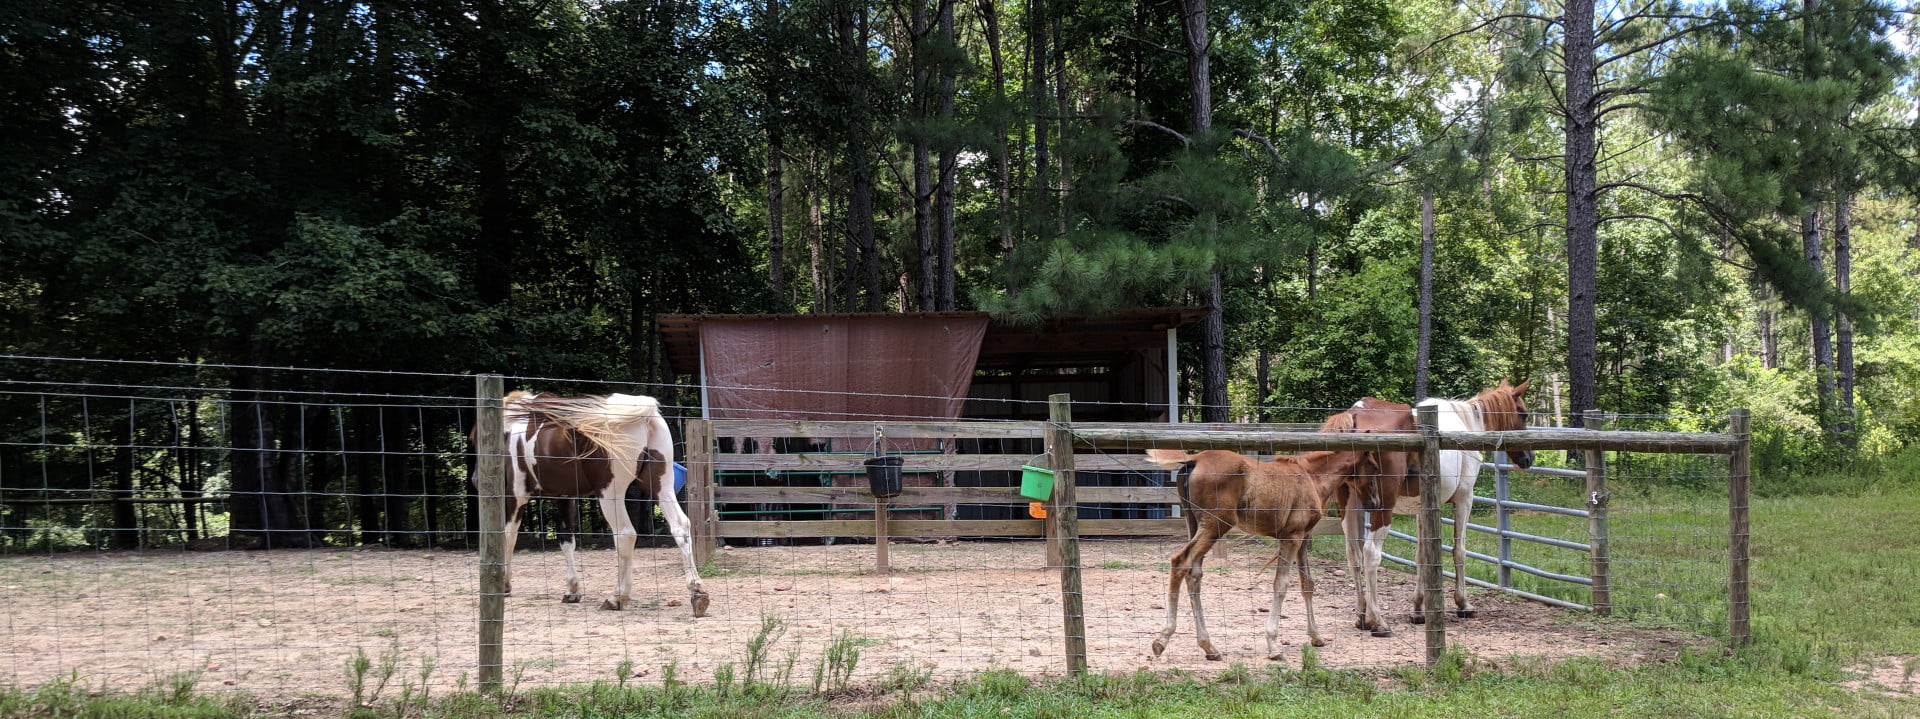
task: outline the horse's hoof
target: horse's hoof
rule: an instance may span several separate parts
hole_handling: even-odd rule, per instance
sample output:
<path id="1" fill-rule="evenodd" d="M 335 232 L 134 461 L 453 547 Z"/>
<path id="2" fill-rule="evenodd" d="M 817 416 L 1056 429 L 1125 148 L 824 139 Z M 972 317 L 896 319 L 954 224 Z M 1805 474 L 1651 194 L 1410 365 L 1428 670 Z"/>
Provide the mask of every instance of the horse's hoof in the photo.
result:
<path id="1" fill-rule="evenodd" d="M 1220 654 L 1216 653 L 1205 653 L 1205 658 L 1210 661 L 1221 661 L 1224 657 Z"/>
<path id="2" fill-rule="evenodd" d="M 1415 614 L 1410 616 L 1411 623 L 1418 625 L 1422 625 L 1426 622 L 1424 614 Z"/>
<path id="3" fill-rule="evenodd" d="M 1382 627 L 1380 628 L 1376 628 L 1371 631 L 1371 636 L 1378 638 L 1385 638 L 1394 636 L 1394 632 L 1389 628 Z"/>
<path id="4" fill-rule="evenodd" d="M 1365 618 L 1358 618 L 1354 624 L 1354 628 L 1362 630 L 1366 630 L 1371 628 Z"/>
<path id="5" fill-rule="evenodd" d="M 693 594 L 691 604 L 693 617 L 705 617 L 710 604 L 710 598 L 705 592 L 698 592 Z"/>
<path id="6" fill-rule="evenodd" d="M 608 599 L 602 601 L 601 610 L 619 611 L 625 608 L 627 600 L 623 599 Z"/>
<path id="7" fill-rule="evenodd" d="M 1467 619 L 1475 618 L 1477 613 L 1475 610 L 1463 609 L 1456 612 L 1458 618 Z"/>
<path id="8" fill-rule="evenodd" d="M 1151 649 L 1154 657 L 1158 657 L 1165 651 L 1165 644 L 1163 640 L 1157 640 L 1153 642 Z"/>
<path id="9" fill-rule="evenodd" d="M 1268 655 L 1268 660 L 1276 662 L 1280 662 L 1284 661 L 1284 655 L 1277 653 Z"/>
<path id="10" fill-rule="evenodd" d="M 562 595 L 561 602 L 569 604 L 580 603 L 582 599 L 582 595 L 574 593 L 566 593 Z"/>
<path id="11" fill-rule="evenodd" d="M 1315 647 L 1325 647 L 1325 642 L 1322 638 L 1315 637 L 1310 640 L 1311 645 Z"/>

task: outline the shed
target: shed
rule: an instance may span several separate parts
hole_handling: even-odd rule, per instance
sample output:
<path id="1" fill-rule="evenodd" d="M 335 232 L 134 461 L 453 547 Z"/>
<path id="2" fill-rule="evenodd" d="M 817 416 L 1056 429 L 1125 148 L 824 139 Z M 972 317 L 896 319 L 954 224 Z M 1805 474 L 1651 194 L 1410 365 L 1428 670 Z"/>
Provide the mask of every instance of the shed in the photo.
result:
<path id="1" fill-rule="evenodd" d="M 1204 317 L 1204 309 L 1172 308 L 1128 311 L 1023 324 L 999 320 L 984 312 L 778 315 L 662 315 L 656 319 L 672 372 L 693 377 L 701 389 L 701 415 L 713 419 L 769 418 L 823 420 L 1047 419 L 1049 395 L 1068 392 L 1074 399 L 1073 416 L 1078 421 L 1177 421 L 1179 413 L 1177 330 Z M 1035 440 L 973 440 L 949 448 L 889 442 L 889 452 L 917 452 L 1039 454 L 1042 449 Z M 909 485 L 1012 486 L 1019 478 L 1011 472 L 948 472 L 906 477 Z M 1078 474 L 1082 486 L 1156 486 L 1166 481 L 1165 472 L 1086 472 Z M 1012 505 L 964 505 L 905 509 L 962 519 L 1011 518 L 1025 508 Z M 1082 505 L 1082 518 L 1156 518 L 1166 515 L 1165 506 Z M 776 477 L 719 477 L 725 483 L 807 486 L 854 481 L 854 477 L 781 475 Z M 835 507 L 727 508 L 722 513 L 766 519 L 835 513 Z M 842 439 L 759 451 L 871 452 L 871 442 Z"/>

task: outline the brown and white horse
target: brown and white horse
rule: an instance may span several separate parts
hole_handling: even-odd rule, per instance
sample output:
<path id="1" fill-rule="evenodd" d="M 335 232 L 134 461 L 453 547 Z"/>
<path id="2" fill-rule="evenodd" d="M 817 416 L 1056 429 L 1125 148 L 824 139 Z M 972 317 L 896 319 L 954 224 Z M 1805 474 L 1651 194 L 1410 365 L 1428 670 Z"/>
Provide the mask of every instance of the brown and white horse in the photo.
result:
<path id="1" fill-rule="evenodd" d="M 1356 589 L 1356 628 L 1370 631 L 1374 637 L 1388 637 L 1394 634 L 1379 614 L 1378 579 L 1382 548 L 1377 541 L 1371 541 L 1362 523 L 1364 514 L 1380 540 L 1384 540 L 1397 499 L 1411 486 L 1418 495 L 1419 454 L 1410 452 L 1369 451 L 1369 464 L 1377 471 L 1339 488 L 1338 495 L 1348 568 Z M 1319 432 L 1365 432 L 1410 434 L 1417 431 L 1410 406 L 1368 396 L 1325 421 Z"/>
<path id="2" fill-rule="evenodd" d="M 674 450 L 669 428 L 654 397 L 619 394 L 574 398 L 514 391 L 505 398 L 505 445 L 507 468 L 505 523 L 508 591 L 511 591 L 511 559 L 524 507 L 536 496 L 559 500 L 561 544 L 567 561 L 567 587 L 561 601 L 576 604 L 583 596 L 575 556 L 579 519 L 578 498 L 596 498 L 613 534 L 618 558 L 615 595 L 603 602 L 602 609 L 621 610 L 629 604 L 632 557 L 637 535 L 623 503 L 628 489 L 636 480 L 658 502 L 681 553 L 694 617 L 704 616 L 710 603 L 694 563 L 689 520 L 675 499 L 671 472 Z"/>
<path id="3" fill-rule="evenodd" d="M 1421 400 L 1416 407 L 1436 407 L 1439 431 L 1504 431 L 1525 430 L 1530 415 L 1523 395 L 1530 386 L 1530 379 L 1511 386 L 1504 377 L 1498 386 L 1484 391 L 1467 401 L 1432 398 Z M 1483 463 L 1479 451 L 1443 450 L 1439 452 L 1439 496 L 1454 507 L 1453 565 L 1455 574 L 1453 595 L 1459 617 L 1470 618 L 1475 615 L 1468 602 L 1465 590 L 1465 539 L 1475 484 Z M 1532 451 L 1517 451 L 1507 453 L 1513 464 L 1523 469 L 1531 467 L 1534 457 Z M 1422 612 L 1423 594 L 1416 593 L 1413 621 L 1421 624 L 1424 620 Z M 1413 484 L 1413 497 L 1418 495 L 1418 484 Z M 1384 530 L 1376 529 L 1383 542 Z"/>
<path id="4" fill-rule="evenodd" d="M 1199 592 L 1206 553 L 1230 528 L 1279 540 L 1272 600 L 1266 631 L 1268 655 L 1271 660 L 1283 659 L 1278 646 L 1278 624 L 1292 572 L 1297 566 L 1307 617 L 1307 630 L 1312 646 L 1322 646 L 1312 607 L 1315 586 L 1307 562 L 1312 533 L 1337 489 L 1357 476 L 1366 476 L 1374 471 L 1364 465 L 1370 455 L 1360 452 L 1312 452 L 1260 462 L 1229 451 L 1210 450 L 1191 456 L 1180 450 L 1153 449 L 1146 452 L 1150 460 L 1165 467 L 1186 467 L 1189 475 L 1177 484 L 1188 513 L 1191 538 L 1171 559 L 1166 625 L 1151 647 L 1155 656 L 1161 655 L 1177 627 L 1179 591 L 1184 582 L 1190 596 L 1197 641 L 1209 661 L 1222 659 L 1206 630 Z"/>

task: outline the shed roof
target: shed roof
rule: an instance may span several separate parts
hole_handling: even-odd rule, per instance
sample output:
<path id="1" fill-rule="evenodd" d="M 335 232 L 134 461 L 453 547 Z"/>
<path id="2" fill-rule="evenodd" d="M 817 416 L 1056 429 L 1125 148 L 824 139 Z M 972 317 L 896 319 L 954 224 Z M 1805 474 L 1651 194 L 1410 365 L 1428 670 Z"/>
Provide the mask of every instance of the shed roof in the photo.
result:
<path id="1" fill-rule="evenodd" d="M 1180 327 L 1200 320 L 1207 310 L 1200 308 L 1166 308 L 1121 311 L 1095 316 L 1070 316 L 1025 325 L 993 318 L 983 312 L 870 313 L 833 314 L 757 314 L 659 315 L 656 321 L 672 371 L 681 374 L 698 373 L 699 325 L 710 322 L 821 319 L 871 316 L 924 318 L 929 320 L 990 317 L 975 369 L 1012 369 L 1084 365 L 1103 362 L 1117 354 L 1165 347 L 1167 329 Z"/>

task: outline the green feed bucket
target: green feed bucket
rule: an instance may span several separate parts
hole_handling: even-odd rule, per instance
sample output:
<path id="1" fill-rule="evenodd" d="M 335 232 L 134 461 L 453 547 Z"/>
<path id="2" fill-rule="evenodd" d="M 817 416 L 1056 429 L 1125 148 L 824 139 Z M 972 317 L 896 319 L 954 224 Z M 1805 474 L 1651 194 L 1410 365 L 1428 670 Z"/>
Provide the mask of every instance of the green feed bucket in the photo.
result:
<path id="1" fill-rule="evenodd" d="M 1051 498 L 1054 482 L 1054 474 L 1053 470 L 1022 465 L 1023 472 L 1020 493 L 1024 497 L 1036 501 L 1046 501 Z"/>

